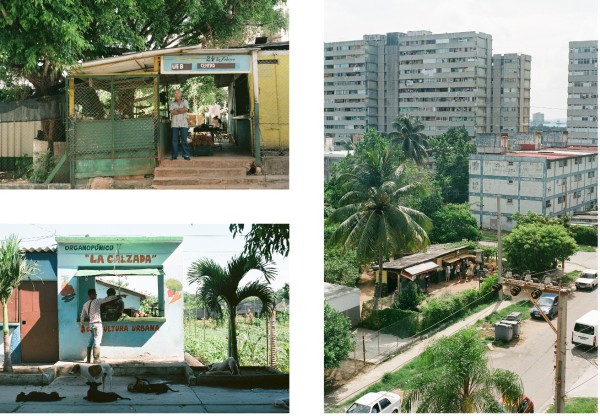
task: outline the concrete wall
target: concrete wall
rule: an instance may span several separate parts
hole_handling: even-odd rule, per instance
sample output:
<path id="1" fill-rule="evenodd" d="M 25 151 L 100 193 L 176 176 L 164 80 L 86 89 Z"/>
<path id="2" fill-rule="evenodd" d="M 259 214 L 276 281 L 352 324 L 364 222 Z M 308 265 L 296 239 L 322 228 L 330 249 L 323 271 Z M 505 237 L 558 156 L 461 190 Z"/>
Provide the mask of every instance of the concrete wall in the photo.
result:
<path id="1" fill-rule="evenodd" d="M 102 355 L 108 358 L 131 359 L 153 358 L 168 360 L 183 360 L 183 294 L 176 295 L 167 285 L 163 285 L 163 292 L 158 295 L 164 299 L 164 322 L 158 319 L 154 322 L 143 321 L 128 323 L 112 323 L 104 325 L 105 331 L 102 344 Z M 58 243 L 58 270 L 59 290 L 70 284 L 76 294 L 74 301 L 59 300 L 59 356 L 61 360 L 78 360 L 84 356 L 90 333 L 80 334 L 78 322 L 83 300 L 87 299 L 87 287 L 93 287 L 93 278 L 78 278 L 74 276 L 79 267 L 87 267 L 114 266 L 108 263 L 108 256 L 115 255 L 114 250 L 75 250 L 69 249 L 70 244 Z M 139 255 L 150 256 L 150 261 L 143 264 L 125 262 L 118 265 L 133 268 L 150 268 L 163 266 L 164 282 L 173 279 L 183 285 L 184 274 L 183 267 L 183 253 L 179 243 L 122 243 L 118 249 L 121 255 Z M 151 285 L 156 284 L 158 277 L 148 276 Z M 99 256 L 103 256 L 104 263 L 98 263 Z"/>

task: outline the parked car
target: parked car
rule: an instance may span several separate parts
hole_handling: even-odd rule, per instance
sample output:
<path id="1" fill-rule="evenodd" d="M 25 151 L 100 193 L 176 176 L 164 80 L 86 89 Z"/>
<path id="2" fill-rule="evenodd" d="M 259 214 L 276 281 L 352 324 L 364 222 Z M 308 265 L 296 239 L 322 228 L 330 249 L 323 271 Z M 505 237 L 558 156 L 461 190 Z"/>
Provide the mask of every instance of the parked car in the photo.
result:
<path id="1" fill-rule="evenodd" d="M 558 312 L 558 294 L 543 294 L 537 301 L 540 308 L 549 319 L 552 319 L 557 316 Z M 534 305 L 530 310 L 530 314 L 531 318 L 543 318 L 539 311 Z"/>
<path id="2" fill-rule="evenodd" d="M 588 289 L 592 290 L 598 287 L 598 271 L 596 270 L 589 269 L 583 271 L 580 276 L 575 282 L 576 287 L 578 290 L 583 289 Z"/>
<path id="3" fill-rule="evenodd" d="M 576 320 L 572 334 L 572 342 L 575 346 L 580 345 L 587 345 L 597 349 L 598 343 L 598 310 L 591 310 L 578 319 Z"/>
<path id="4" fill-rule="evenodd" d="M 399 413 L 402 401 L 400 395 L 390 392 L 383 391 L 379 392 L 372 392 L 366 394 L 357 400 L 347 409 L 346 413 Z"/>

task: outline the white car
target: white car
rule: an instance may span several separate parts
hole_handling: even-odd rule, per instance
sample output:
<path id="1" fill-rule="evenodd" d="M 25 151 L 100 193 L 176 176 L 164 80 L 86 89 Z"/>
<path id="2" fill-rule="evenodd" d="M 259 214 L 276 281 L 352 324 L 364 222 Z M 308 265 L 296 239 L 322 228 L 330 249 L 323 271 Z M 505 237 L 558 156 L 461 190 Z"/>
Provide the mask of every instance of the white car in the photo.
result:
<path id="1" fill-rule="evenodd" d="M 577 289 L 588 289 L 592 290 L 598 286 L 598 274 L 597 270 L 593 270 L 589 269 L 583 271 L 578 279 L 576 279 L 575 284 Z"/>
<path id="2" fill-rule="evenodd" d="M 357 400 L 349 407 L 346 413 L 399 413 L 402 401 L 400 396 L 398 394 L 382 391 L 380 392 L 374 392 L 368 393 Z"/>

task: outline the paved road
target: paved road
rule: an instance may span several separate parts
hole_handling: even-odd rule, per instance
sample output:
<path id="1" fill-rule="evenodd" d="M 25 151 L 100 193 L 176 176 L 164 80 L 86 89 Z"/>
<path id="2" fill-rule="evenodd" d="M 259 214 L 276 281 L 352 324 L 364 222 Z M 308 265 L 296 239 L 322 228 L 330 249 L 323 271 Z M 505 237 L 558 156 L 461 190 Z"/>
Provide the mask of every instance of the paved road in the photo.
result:
<path id="1" fill-rule="evenodd" d="M 536 406 L 536 412 L 544 412 L 549 405 L 554 402 L 554 367 L 555 357 L 554 352 L 555 334 L 548 324 L 541 320 L 527 320 L 521 328 L 521 338 L 516 346 L 505 349 L 499 348 L 488 354 L 491 367 L 502 368 L 514 371 L 520 375 L 523 381 L 526 393 L 534 402 Z M 566 388 L 568 397 L 579 396 L 597 397 L 597 351 L 587 351 L 583 347 L 574 348 L 570 341 L 571 334 L 575 320 L 590 310 L 598 308 L 598 294 L 595 290 L 591 292 L 575 292 L 569 296 L 567 304 L 567 339 Z M 565 271 L 580 270 L 588 268 L 597 269 L 597 253 L 577 252 L 565 266 Z M 518 300 L 525 299 L 525 295 L 519 295 Z M 555 319 L 552 324 L 557 324 Z"/>
<path id="2" fill-rule="evenodd" d="M 32 386 L 0 386 L 0 413 L 285 413 L 289 411 L 274 406 L 273 402 L 278 399 L 289 398 L 289 390 L 239 389 L 177 385 L 170 386 L 177 391 L 159 395 L 151 394 L 136 394 L 127 392 L 127 384 L 132 382 L 132 377 L 113 377 L 112 390 L 120 395 L 132 399 L 108 403 L 92 403 L 83 399 L 87 391 L 84 379 L 76 376 L 57 377 L 49 386 L 40 387 Z M 15 403 L 17 393 L 32 391 L 57 392 L 66 399 L 57 402 L 40 402 Z"/>

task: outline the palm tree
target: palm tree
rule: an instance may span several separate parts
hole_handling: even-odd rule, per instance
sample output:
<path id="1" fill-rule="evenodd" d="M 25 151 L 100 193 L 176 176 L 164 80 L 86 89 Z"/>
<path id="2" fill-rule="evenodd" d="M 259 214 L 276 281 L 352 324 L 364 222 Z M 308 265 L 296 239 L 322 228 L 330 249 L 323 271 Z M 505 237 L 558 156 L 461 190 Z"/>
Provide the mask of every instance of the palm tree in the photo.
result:
<path id="1" fill-rule="evenodd" d="M 427 148 L 427 137 L 423 132 L 425 125 L 417 118 L 404 115 L 396 118 L 392 125 L 395 130 L 387 135 L 394 143 L 398 144 L 406 157 L 414 160 L 417 164 L 421 165 L 427 162 L 428 157 Z"/>
<path id="2" fill-rule="evenodd" d="M 262 313 L 268 313 L 274 309 L 275 303 L 275 295 L 269 283 L 277 274 L 272 262 L 265 261 L 259 256 L 242 254 L 232 258 L 224 268 L 213 260 L 206 258 L 195 261 L 188 270 L 188 284 L 198 283 L 197 295 L 211 315 L 219 318 L 223 317 L 222 301 L 226 304 L 229 321 L 229 332 L 228 355 L 238 361 L 236 326 L 237 307 L 240 302 L 249 297 L 257 297 L 262 303 Z M 258 280 L 252 281 L 240 287 L 240 282 L 249 272 L 254 270 L 261 272 L 267 283 Z"/>
<path id="3" fill-rule="evenodd" d="M 0 244 L 0 299 L 3 309 L 3 331 L 4 353 L 3 372 L 13 372 L 10 350 L 10 340 L 8 322 L 8 301 L 12 292 L 24 279 L 28 279 L 34 273 L 37 268 L 36 264 L 25 260 L 24 255 L 19 248 L 20 240 L 16 235 L 11 235 Z"/>
<path id="4" fill-rule="evenodd" d="M 492 370 L 488 366 L 485 347 L 475 329 L 466 329 L 448 337 L 442 338 L 428 347 L 422 354 L 421 359 L 426 370 L 412 378 L 406 386 L 403 405 L 407 411 L 422 413 L 486 413 L 497 412 L 498 406 L 497 397 L 501 397 L 507 410 L 514 410 L 523 395 L 523 385 L 518 375 L 511 371 L 499 369 Z"/>
<path id="5" fill-rule="evenodd" d="M 365 157 L 360 159 L 353 172 L 341 178 L 346 181 L 350 190 L 340 200 L 340 207 L 331 214 L 330 220 L 341 223 L 331 236 L 333 244 L 356 249 L 357 259 L 364 265 L 375 259 L 378 261 L 379 269 L 375 288 L 374 309 L 378 309 L 381 292 L 383 259 L 392 254 L 415 250 L 427 246 L 429 242 L 427 232 L 431 227 L 431 220 L 421 212 L 401 205 L 400 198 L 411 189 L 412 185 L 399 187 L 397 183 L 402 167 L 395 167 L 392 153 L 389 147 L 384 149 L 375 149 L 366 153 Z"/>

